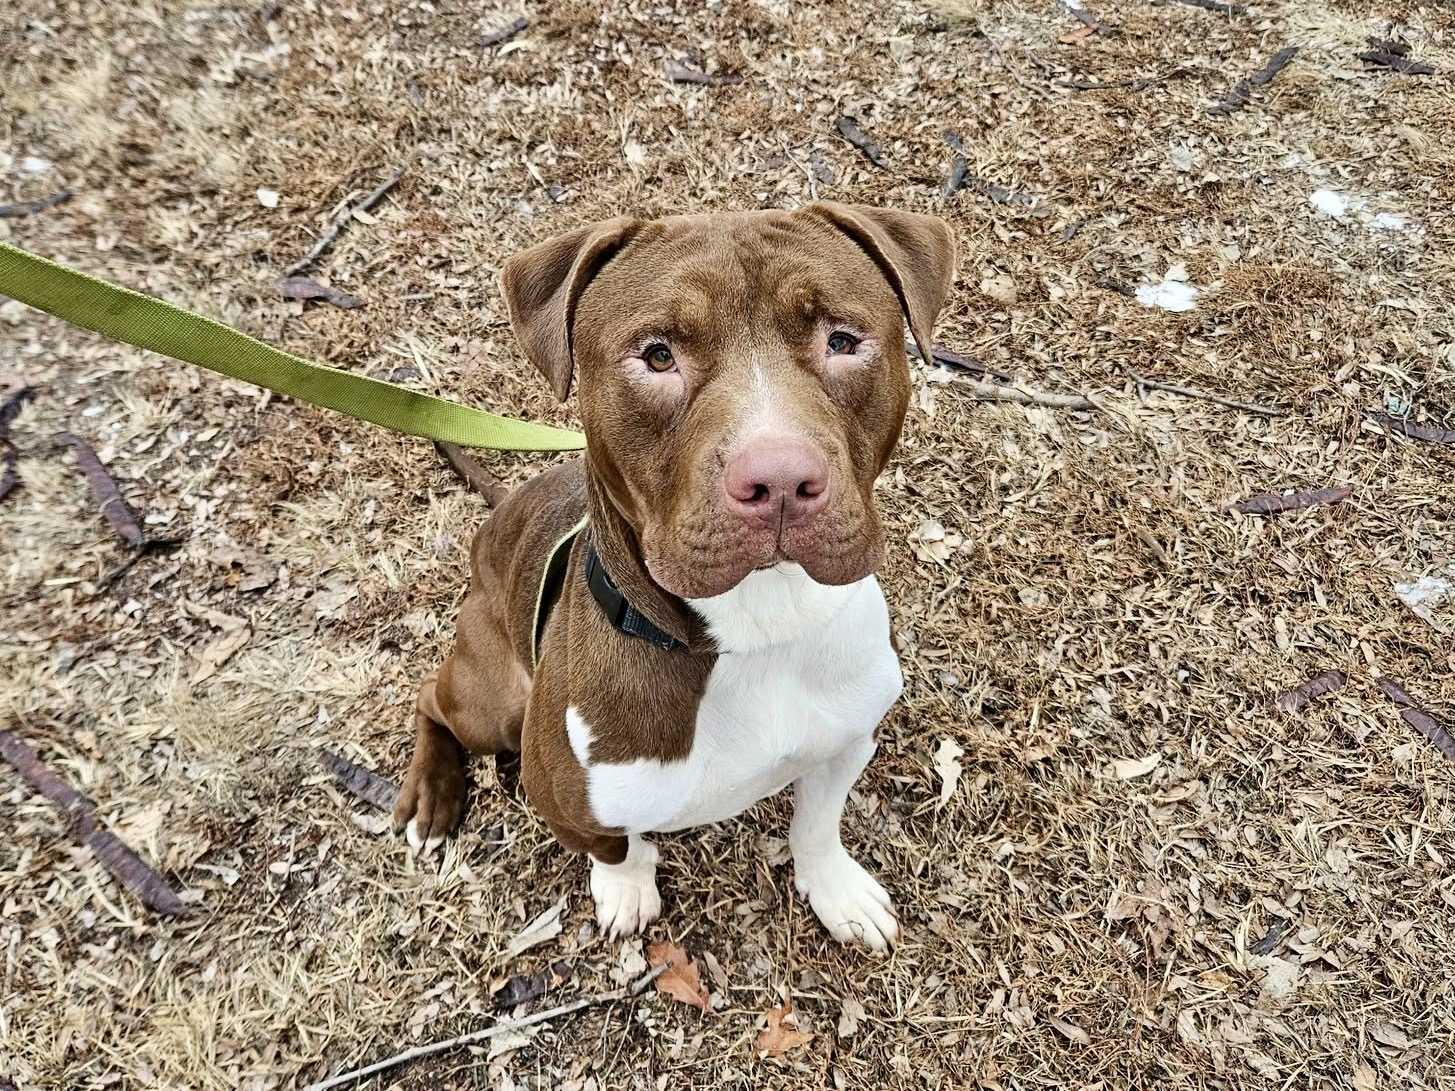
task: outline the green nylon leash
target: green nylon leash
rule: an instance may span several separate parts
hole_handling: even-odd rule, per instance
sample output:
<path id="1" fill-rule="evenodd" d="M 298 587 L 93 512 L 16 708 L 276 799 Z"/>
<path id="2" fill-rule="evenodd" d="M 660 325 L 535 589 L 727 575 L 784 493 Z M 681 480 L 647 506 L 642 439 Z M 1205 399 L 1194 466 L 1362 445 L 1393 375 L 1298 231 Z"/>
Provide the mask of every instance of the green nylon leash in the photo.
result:
<path id="1" fill-rule="evenodd" d="M 584 449 L 586 440 L 580 432 L 503 417 L 389 383 L 315 363 L 273 347 L 228 326 L 159 300 L 80 272 L 12 246 L 0 242 L 0 293 L 78 326 L 120 341 L 403 433 L 465 446 L 516 451 L 563 451 Z"/>

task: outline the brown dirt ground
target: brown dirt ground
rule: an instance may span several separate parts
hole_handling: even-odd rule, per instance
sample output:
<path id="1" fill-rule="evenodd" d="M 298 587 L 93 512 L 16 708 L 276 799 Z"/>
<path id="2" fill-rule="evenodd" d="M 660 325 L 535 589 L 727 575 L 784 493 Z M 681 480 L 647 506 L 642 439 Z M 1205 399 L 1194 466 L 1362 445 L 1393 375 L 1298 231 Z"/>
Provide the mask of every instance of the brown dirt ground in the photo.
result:
<path id="1" fill-rule="evenodd" d="M 529 1088 L 1455 1087 L 1455 769 L 1401 720 L 1374 680 L 1396 677 L 1446 725 L 1455 724 L 1451 628 L 1415 616 L 1393 593 L 1396 581 L 1455 574 L 1455 449 L 1388 436 L 1367 416 L 1382 407 L 1454 428 L 1455 12 L 1442 3 L 1270 0 L 1237 17 L 1176 3 L 1101 4 L 1110 32 L 1066 40 L 1081 24 L 1051 2 L 539 4 L 513 44 L 482 51 L 478 38 L 520 12 L 487 3 L 91 3 L 33 0 L 0 15 L 0 202 L 74 189 L 70 203 L 0 225 L 0 237 L 215 315 L 298 352 L 536 420 L 571 421 L 515 352 L 494 283 L 502 257 L 557 230 L 611 214 L 796 204 L 817 195 L 939 212 L 955 225 L 965 256 L 940 340 L 1047 389 L 1092 392 L 1100 413 L 978 403 L 965 387 L 924 381 L 881 495 L 894 543 L 885 575 L 909 684 L 851 806 L 848 838 L 898 896 L 909 938 L 887 961 L 834 946 L 791 892 L 782 800 L 725 827 L 663 839 L 666 915 L 651 931 L 716 962 L 709 1015 L 657 995 L 562 1019 L 497 1057 L 462 1051 L 396 1071 L 376 1086 Z M 641 964 L 641 947 L 593 937 L 584 869 L 484 767 L 462 837 L 433 865 L 416 862 L 316 766 L 323 744 L 397 779 L 407 759 L 412 688 L 445 652 L 465 579 L 465 542 L 485 512 L 426 445 L 124 349 L 7 303 L 0 306 L 0 364 L 40 388 L 13 426 L 22 486 L 0 505 L 0 714 L 197 904 L 180 923 L 150 919 L 7 768 L 0 771 L 0 1087 L 293 1087 L 412 1045 L 488 1024 L 493 986 L 564 958 L 574 974 L 536 1007 L 606 988 Z M 102 586 L 124 554 L 51 437 L 66 428 L 92 440 L 153 532 L 187 540 Z M 369 302 L 357 312 L 278 301 L 269 286 L 337 210 L 399 164 L 408 174 L 368 223 L 354 222 L 316 272 Z M 1349 502 L 1268 519 L 1227 513 L 1227 501 L 1258 492 L 1348 482 Z M 963 135 L 973 173 L 1037 203 L 940 196 L 949 127 Z M 1211 117 L 1208 105 L 1289 42 L 1304 52 L 1241 113 Z M 814 1038 L 784 1058 L 754 1054 L 763 1012 L 789 996 Z M 1125 294 L 1179 264 L 1202 291 L 1192 312 L 1153 310 Z M 1357 61 L 1368 35 L 1402 37 L 1439 75 L 1402 77 Z M 1132 386 L 1134 373 L 1286 408 L 1273 419 Z M 1330 667 L 1351 680 L 1298 715 L 1274 711 L 1268 697 Z M 511 960 L 507 939 L 564 894 L 562 936 Z M 684 57 L 746 76 L 736 87 L 669 86 L 662 63 Z M 249 640 L 213 677 L 192 682 L 200 654 L 232 619 L 246 623 Z M 883 143 L 889 170 L 875 170 L 833 131 L 849 112 Z M 942 808 L 933 756 L 946 739 L 964 748 L 959 788 Z M 1061 81 L 1136 79 L 1177 72 L 1152 87 L 1072 92 Z M 485 456 L 503 478 L 521 480 L 548 458 Z M 1309 204 L 1319 187 L 1351 199 L 1341 219 Z M 866 1009 L 855 1033 L 837 1025 L 848 1000 Z M 1116 763 L 1154 758 L 1152 771 L 1122 780 Z"/>

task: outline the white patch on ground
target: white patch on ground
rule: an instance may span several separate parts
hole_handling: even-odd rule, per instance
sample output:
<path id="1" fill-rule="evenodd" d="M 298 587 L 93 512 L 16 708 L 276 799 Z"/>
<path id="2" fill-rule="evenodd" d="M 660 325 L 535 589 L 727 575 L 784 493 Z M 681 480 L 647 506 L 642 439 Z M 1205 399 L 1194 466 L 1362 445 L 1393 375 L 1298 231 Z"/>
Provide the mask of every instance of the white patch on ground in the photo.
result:
<path id="1" fill-rule="evenodd" d="M 1350 205 L 1349 199 L 1344 195 L 1329 189 L 1320 188 L 1312 192 L 1309 197 L 1310 204 L 1320 213 L 1331 217 L 1340 218 L 1346 215 Z"/>
<path id="2" fill-rule="evenodd" d="M 1309 196 L 1309 202 L 1320 215 L 1341 220 L 1355 220 L 1369 231 L 1406 231 L 1415 227 L 1406 216 L 1392 212 L 1373 213 L 1368 209 L 1369 202 L 1361 196 L 1341 193 L 1327 188 L 1321 188 L 1313 191 Z"/>
<path id="3" fill-rule="evenodd" d="M 1188 283 L 1185 266 L 1177 264 L 1169 267 L 1163 281 L 1159 284 L 1143 285 L 1136 288 L 1135 297 L 1144 306 L 1176 312 L 1185 312 L 1193 309 L 1200 289 Z"/>
<path id="4" fill-rule="evenodd" d="M 51 169 L 52 163 L 45 159 L 37 157 L 25 157 L 20 162 L 20 166 L 21 170 L 27 173 L 36 174 L 43 173 Z"/>
<path id="5" fill-rule="evenodd" d="M 1439 576 L 1423 576 L 1411 581 L 1395 583 L 1394 590 L 1397 596 L 1419 617 L 1436 628 L 1443 628 L 1446 623 L 1441 615 L 1448 615 L 1455 606 L 1455 581 Z"/>

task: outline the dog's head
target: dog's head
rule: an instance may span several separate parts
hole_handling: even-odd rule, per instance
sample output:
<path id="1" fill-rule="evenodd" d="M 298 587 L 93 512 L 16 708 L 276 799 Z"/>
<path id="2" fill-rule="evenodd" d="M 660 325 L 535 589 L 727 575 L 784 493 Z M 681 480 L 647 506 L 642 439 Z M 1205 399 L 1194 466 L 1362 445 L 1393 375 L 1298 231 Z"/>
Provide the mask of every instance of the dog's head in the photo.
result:
<path id="1" fill-rule="evenodd" d="M 725 593 L 755 569 L 795 562 L 820 584 L 852 583 L 877 569 L 885 546 L 871 491 L 898 438 L 911 390 L 903 337 L 906 327 L 927 357 L 934 321 L 949 292 L 955 266 L 955 242 L 946 224 L 932 216 L 820 202 L 793 212 L 771 211 L 676 217 L 648 222 L 623 217 L 564 234 L 508 259 L 501 276 L 513 328 L 526 353 L 564 400 L 575 383 L 588 444 L 588 463 L 599 487 L 635 533 L 647 571 L 666 591 L 689 600 Z"/>

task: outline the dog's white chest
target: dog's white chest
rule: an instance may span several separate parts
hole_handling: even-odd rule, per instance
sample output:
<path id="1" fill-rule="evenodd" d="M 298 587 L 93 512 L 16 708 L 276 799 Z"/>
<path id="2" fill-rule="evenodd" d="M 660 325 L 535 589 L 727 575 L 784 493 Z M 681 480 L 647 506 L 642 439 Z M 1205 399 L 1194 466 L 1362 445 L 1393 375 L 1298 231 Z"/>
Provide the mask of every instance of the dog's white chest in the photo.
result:
<path id="1" fill-rule="evenodd" d="M 757 572 L 725 596 L 693 603 L 725 651 L 712 670 L 699 708 L 691 751 L 683 760 L 666 762 L 646 758 L 624 763 L 588 763 L 592 729 L 573 707 L 567 710 L 567 726 L 572 748 L 586 770 L 590 809 L 599 823 L 633 833 L 676 830 L 730 818 L 848 748 L 861 746 L 902 690 L 902 674 L 890 642 L 887 611 L 881 590 L 873 577 L 844 588 L 815 585 L 799 570 Z"/>

